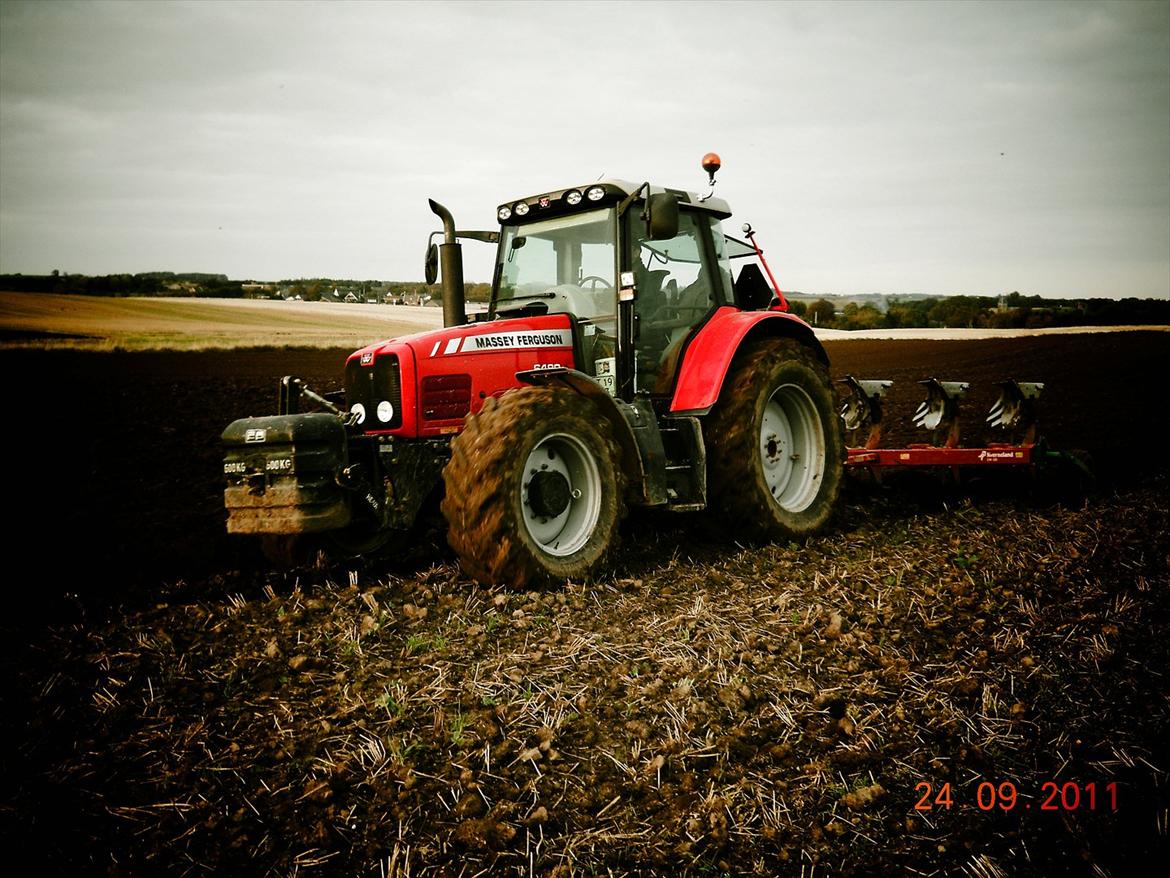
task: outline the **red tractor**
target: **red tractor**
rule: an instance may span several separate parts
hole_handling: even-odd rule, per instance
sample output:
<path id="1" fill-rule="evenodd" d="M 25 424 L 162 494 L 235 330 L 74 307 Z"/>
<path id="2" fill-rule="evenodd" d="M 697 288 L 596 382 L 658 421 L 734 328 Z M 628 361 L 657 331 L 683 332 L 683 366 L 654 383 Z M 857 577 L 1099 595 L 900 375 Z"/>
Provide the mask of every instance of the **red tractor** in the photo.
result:
<path id="1" fill-rule="evenodd" d="M 741 534 L 762 540 L 802 537 L 825 525 L 837 498 L 846 452 L 823 349 L 808 325 L 789 312 L 747 225 L 747 242 L 725 235 L 720 224 L 732 214 L 721 198 L 609 179 L 512 201 L 498 207 L 499 231 L 459 231 L 448 211 L 432 200 L 431 209 L 444 221 L 443 244 L 427 248 L 427 280 L 433 284 L 442 265 L 444 328 L 377 343 L 352 354 L 346 362 L 344 400 L 322 398 L 293 377 L 282 380 L 280 416 L 240 419 L 225 430 L 228 531 L 262 535 L 279 554 L 292 538 L 315 537 L 335 555 L 376 555 L 391 550 L 414 525 L 427 498 L 440 490 L 449 539 L 467 573 L 483 583 L 520 585 L 588 576 L 609 551 L 627 505 L 687 511 L 712 507 Z M 460 238 L 497 244 L 490 305 L 469 320 L 465 312 Z M 713 188 L 718 156 L 703 160 Z M 301 412 L 306 398 L 327 412 Z M 739 270 L 733 281 L 733 262 L 754 257 Z"/>

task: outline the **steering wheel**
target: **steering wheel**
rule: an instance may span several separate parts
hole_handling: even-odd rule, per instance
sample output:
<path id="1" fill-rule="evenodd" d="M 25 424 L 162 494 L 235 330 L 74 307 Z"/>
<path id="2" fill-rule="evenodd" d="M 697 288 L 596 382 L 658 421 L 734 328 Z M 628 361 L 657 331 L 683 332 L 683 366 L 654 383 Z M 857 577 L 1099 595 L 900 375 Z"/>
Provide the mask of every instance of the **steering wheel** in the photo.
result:
<path id="1" fill-rule="evenodd" d="M 613 284 L 604 278 L 599 276 L 586 276 L 579 281 L 578 286 L 584 287 L 587 282 L 592 282 L 591 292 L 597 292 L 597 285 L 599 282 L 606 288 L 611 289 L 613 288 Z"/>

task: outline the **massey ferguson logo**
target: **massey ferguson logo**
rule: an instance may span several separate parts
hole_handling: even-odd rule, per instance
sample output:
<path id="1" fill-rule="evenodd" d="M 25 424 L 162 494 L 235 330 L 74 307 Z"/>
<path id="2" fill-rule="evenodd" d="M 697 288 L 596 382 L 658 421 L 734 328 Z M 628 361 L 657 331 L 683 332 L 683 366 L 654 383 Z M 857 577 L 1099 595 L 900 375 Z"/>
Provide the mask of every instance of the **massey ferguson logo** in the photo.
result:
<path id="1" fill-rule="evenodd" d="M 499 348 L 522 348 L 556 346 L 562 345 L 563 339 L 562 332 L 548 332 L 546 333 L 504 333 L 471 337 L 476 350 Z M 465 341 L 464 348 L 468 347 Z"/>
<path id="2" fill-rule="evenodd" d="M 530 330 L 479 334 L 447 339 L 445 345 L 442 340 L 436 341 L 430 353 L 430 357 L 510 349 L 570 348 L 572 344 L 571 333 L 567 328 L 541 331 Z M 442 354 L 438 353 L 442 345 Z"/>
<path id="3" fill-rule="evenodd" d="M 374 361 L 374 356 L 372 352 L 368 352 L 362 354 L 360 358 L 360 365 L 365 366 L 369 365 Z"/>
<path id="4" fill-rule="evenodd" d="M 547 196 L 543 196 L 539 198 L 539 206 L 542 208 L 547 208 L 550 204 L 550 198 Z"/>

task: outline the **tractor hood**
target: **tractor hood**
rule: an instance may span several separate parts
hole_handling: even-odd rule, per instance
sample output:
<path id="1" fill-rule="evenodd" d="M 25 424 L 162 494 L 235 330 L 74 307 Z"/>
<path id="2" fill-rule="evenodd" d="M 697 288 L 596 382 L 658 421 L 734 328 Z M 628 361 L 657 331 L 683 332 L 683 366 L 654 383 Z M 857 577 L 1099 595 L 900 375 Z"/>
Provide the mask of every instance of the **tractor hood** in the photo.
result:
<path id="1" fill-rule="evenodd" d="M 358 350 L 348 358 L 346 368 L 346 407 L 360 405 L 367 418 L 358 426 L 366 432 L 415 437 L 439 436 L 460 431 L 465 414 L 479 412 L 485 399 L 520 385 L 515 373 L 557 366 L 576 367 L 571 319 L 562 313 L 452 326 L 388 340 Z M 381 420 L 378 412 L 391 415 Z"/>

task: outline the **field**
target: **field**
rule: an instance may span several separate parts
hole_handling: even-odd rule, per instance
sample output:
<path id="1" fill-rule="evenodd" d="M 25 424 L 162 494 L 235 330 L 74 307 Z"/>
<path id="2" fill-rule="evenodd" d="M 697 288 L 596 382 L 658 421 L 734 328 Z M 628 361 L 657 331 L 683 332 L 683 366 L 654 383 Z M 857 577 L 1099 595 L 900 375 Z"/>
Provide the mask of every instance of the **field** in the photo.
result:
<path id="1" fill-rule="evenodd" d="M 222 534 L 218 433 L 232 417 L 273 411 L 276 378 L 291 371 L 324 390 L 337 386 L 344 349 L 163 352 L 0 350 L 13 389 L 4 449 L 20 504 L 9 527 L 0 833 L 41 857 L 48 871 L 86 874 L 557 875 L 810 875 L 1127 876 L 1167 855 L 1170 700 L 1170 474 L 1157 449 L 1170 424 L 1164 399 L 1170 352 L 1165 332 L 1132 332 L 983 340 L 828 341 L 835 373 L 899 380 L 889 417 L 903 419 L 918 401 L 912 380 L 928 376 L 976 382 L 969 409 L 976 425 L 992 399 L 991 382 L 1009 377 L 1048 382 L 1041 419 L 1054 446 L 1090 450 L 1101 478 L 1088 495 L 1018 478 L 947 487 L 925 478 L 850 487 L 830 531 L 804 545 L 742 546 L 707 516 L 630 515 L 613 563 L 599 580 L 531 594 L 479 588 L 465 579 L 433 531 L 397 564 L 350 570 L 323 566 L 280 575 L 265 571 L 253 546 Z"/>
<path id="2" fill-rule="evenodd" d="M 229 299 L 121 298 L 0 292 L 0 346 L 11 348 L 94 350 L 98 351 L 193 350 L 263 347 L 359 348 L 374 338 L 396 336 L 442 326 L 441 308 L 326 302 L 294 302 Z"/>

